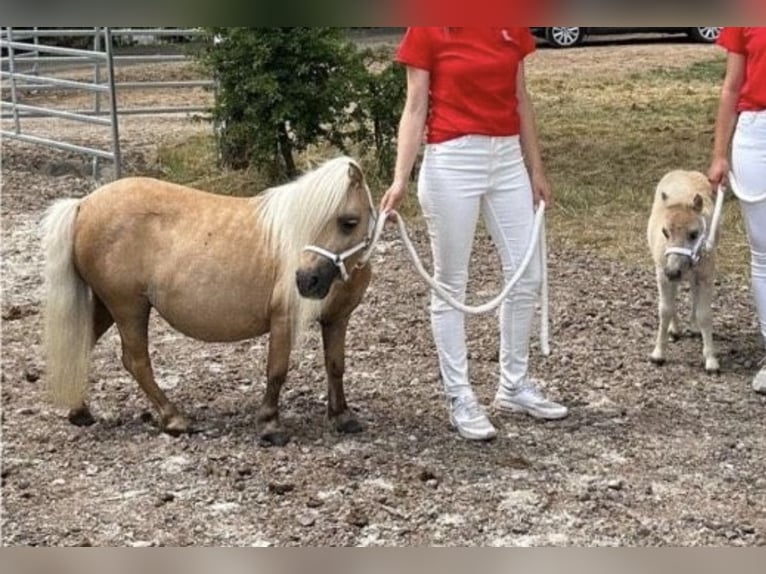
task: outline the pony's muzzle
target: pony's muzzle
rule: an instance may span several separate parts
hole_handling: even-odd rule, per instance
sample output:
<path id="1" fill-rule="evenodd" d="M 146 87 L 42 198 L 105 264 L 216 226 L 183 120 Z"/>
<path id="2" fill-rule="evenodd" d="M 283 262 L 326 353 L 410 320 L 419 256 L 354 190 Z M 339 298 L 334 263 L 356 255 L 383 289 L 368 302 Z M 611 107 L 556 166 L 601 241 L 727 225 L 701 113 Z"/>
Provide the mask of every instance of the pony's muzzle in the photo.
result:
<path id="1" fill-rule="evenodd" d="M 690 259 L 684 255 L 672 254 L 666 256 L 666 263 L 664 267 L 664 274 L 667 279 L 672 282 L 679 281 L 682 277 L 684 270 L 690 266 Z"/>
<path id="2" fill-rule="evenodd" d="M 296 283 L 299 294 L 303 297 L 311 299 L 324 299 L 328 294 L 333 282 L 339 276 L 339 270 L 333 262 L 327 261 L 322 261 L 310 268 L 296 270 Z"/>

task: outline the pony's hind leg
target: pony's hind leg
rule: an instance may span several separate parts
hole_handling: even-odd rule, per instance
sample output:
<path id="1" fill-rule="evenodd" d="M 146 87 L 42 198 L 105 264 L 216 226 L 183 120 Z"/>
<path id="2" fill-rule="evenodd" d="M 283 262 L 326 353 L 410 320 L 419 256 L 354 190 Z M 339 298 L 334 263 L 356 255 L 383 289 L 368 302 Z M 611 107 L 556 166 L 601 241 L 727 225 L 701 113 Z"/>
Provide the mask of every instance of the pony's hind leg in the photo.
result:
<path id="1" fill-rule="evenodd" d="M 695 317 L 698 326 L 702 335 L 703 343 L 703 354 L 705 361 L 705 370 L 709 373 L 718 373 L 720 369 L 713 340 L 712 327 L 712 313 L 711 309 L 713 286 L 712 280 L 699 279 L 695 279 L 695 284 L 693 290 Z"/>
<path id="2" fill-rule="evenodd" d="M 100 299 L 94 295 L 93 335 L 93 347 L 114 322 L 113 318 L 108 310 Z M 79 407 L 71 409 L 68 414 L 68 420 L 73 424 L 77 426 L 89 426 L 95 423 L 95 419 L 92 415 L 86 402 L 83 402 Z"/>
<path id="3" fill-rule="evenodd" d="M 258 410 L 257 420 L 260 427 L 259 432 L 261 443 L 265 445 L 284 446 L 289 440 L 289 435 L 282 427 L 279 418 L 279 398 L 282 386 L 286 378 L 289 366 L 289 358 L 291 350 L 291 330 L 288 316 L 279 317 L 275 315 L 272 319 L 270 330 L 267 366 L 267 388 L 262 402 Z"/>
<path id="4" fill-rule="evenodd" d="M 338 431 L 346 433 L 357 433 L 364 430 L 364 426 L 347 406 L 344 390 L 343 379 L 345 368 L 345 341 L 349 315 L 330 322 L 322 322 L 322 329 L 324 358 L 328 381 L 328 405 L 327 412 L 328 418 Z"/>
<path id="5" fill-rule="evenodd" d="M 150 310 L 148 302 L 143 301 L 126 309 L 115 318 L 122 342 L 122 360 L 125 367 L 136 380 L 153 405 L 159 413 L 161 429 L 168 434 L 177 435 L 188 431 L 190 426 L 188 421 L 170 401 L 161 389 L 156 385 L 148 349 L 148 325 Z"/>

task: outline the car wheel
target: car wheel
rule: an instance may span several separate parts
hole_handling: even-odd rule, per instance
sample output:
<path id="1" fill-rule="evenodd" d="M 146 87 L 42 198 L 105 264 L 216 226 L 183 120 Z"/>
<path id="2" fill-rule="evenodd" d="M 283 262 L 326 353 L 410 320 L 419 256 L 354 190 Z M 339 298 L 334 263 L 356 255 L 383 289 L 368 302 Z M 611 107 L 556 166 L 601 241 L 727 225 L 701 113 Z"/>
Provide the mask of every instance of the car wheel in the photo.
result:
<path id="1" fill-rule="evenodd" d="M 575 46 L 581 43 L 584 38 L 584 32 L 583 28 L 577 27 L 549 27 L 551 28 L 546 28 L 545 35 L 546 40 L 553 46 L 557 48 L 566 48 Z"/>
<path id="2" fill-rule="evenodd" d="M 688 34 L 694 41 L 708 43 L 714 43 L 718 38 L 722 29 L 721 27 L 693 27 L 695 28 L 690 28 Z"/>

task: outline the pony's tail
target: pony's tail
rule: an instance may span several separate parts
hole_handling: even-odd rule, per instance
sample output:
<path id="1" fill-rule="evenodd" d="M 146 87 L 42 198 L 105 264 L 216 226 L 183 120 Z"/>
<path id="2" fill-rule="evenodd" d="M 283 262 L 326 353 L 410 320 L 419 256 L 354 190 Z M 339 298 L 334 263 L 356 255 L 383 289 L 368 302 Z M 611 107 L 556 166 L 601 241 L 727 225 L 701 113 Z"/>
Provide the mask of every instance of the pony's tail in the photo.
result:
<path id="1" fill-rule="evenodd" d="M 50 207 L 42 223 L 43 247 L 45 258 L 44 276 L 45 282 L 44 343 L 46 359 L 47 385 L 52 401 L 59 406 L 75 409 L 83 406 L 87 392 L 89 362 L 93 339 L 93 299 L 91 290 L 78 273 L 74 264 L 74 226 L 78 211 L 80 199 L 63 199 Z"/>

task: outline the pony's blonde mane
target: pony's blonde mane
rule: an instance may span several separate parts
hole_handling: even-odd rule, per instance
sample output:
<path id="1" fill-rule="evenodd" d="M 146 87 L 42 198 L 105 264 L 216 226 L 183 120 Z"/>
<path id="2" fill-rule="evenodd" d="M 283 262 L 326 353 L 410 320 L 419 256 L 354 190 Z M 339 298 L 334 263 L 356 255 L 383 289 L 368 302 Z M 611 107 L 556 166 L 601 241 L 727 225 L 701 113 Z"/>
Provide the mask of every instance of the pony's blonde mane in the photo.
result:
<path id="1" fill-rule="evenodd" d="M 287 296 L 290 306 L 295 336 L 304 330 L 308 323 L 318 317 L 323 302 L 304 299 L 298 294 L 295 282 L 295 275 L 304 247 L 314 242 L 317 236 L 327 221 L 335 216 L 346 202 L 350 181 L 349 173 L 351 164 L 359 168 L 358 163 L 350 157 L 342 156 L 330 160 L 292 182 L 265 190 L 259 197 L 261 204 L 259 211 L 260 218 L 279 257 L 281 270 L 277 288 Z M 368 198 L 372 201 L 369 189 L 367 189 Z"/>

